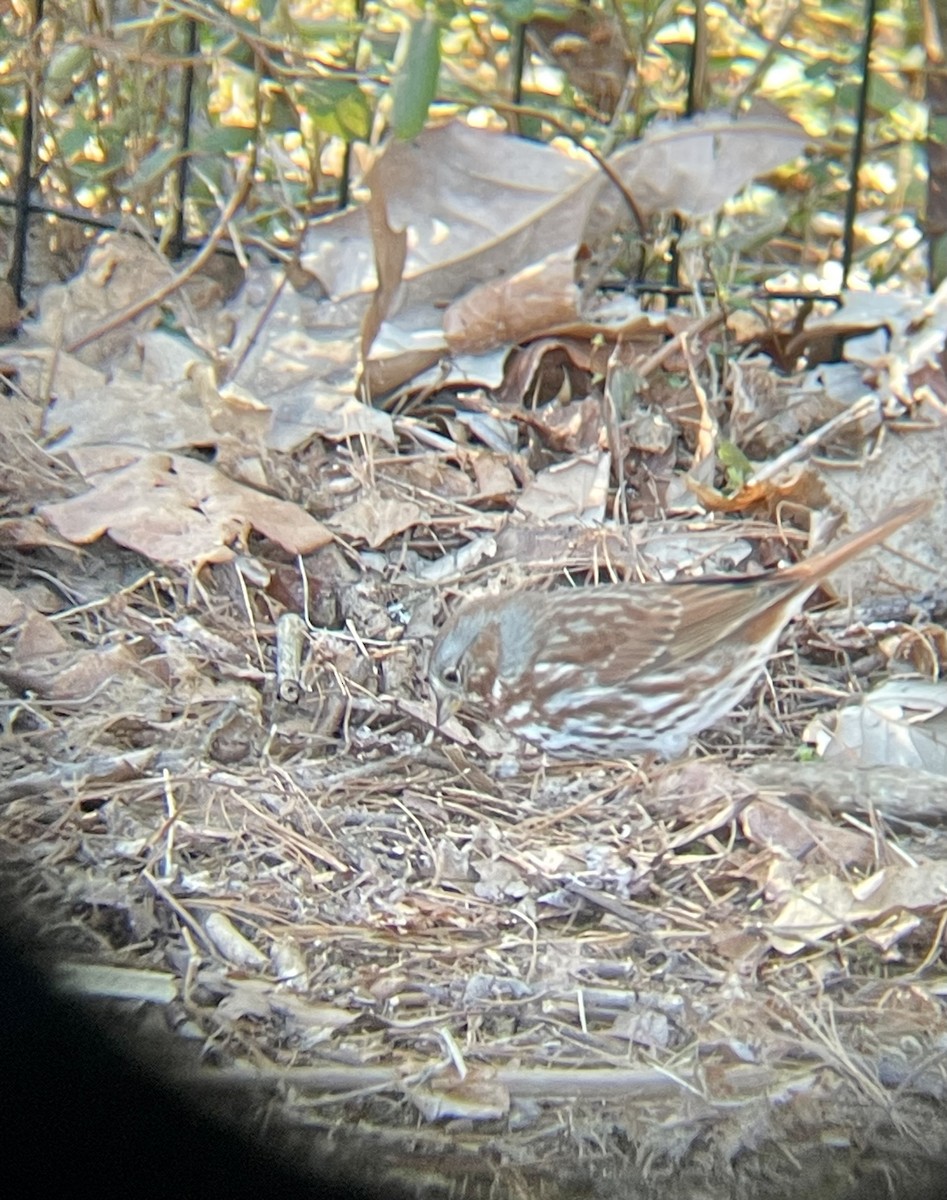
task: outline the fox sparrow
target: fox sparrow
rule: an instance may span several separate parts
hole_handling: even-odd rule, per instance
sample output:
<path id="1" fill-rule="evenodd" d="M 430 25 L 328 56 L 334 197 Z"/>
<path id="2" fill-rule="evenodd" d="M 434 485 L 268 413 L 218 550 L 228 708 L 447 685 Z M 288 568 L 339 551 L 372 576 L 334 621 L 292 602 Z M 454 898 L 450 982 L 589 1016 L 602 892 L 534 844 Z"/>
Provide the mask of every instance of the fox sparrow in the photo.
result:
<path id="1" fill-rule="evenodd" d="M 888 516 L 802 562 L 763 575 L 700 579 L 668 583 L 624 584 L 517 593 L 477 600 L 461 608 L 440 631 L 431 656 L 430 678 L 440 712 L 461 710 L 478 720 L 494 721 L 558 758 L 620 757 L 648 750 L 668 759 L 682 755 L 690 739 L 722 717 L 746 695 L 774 650 L 785 624 L 800 611 L 807 597 L 830 572 L 926 511 L 930 502 L 922 499 L 893 510 Z"/>

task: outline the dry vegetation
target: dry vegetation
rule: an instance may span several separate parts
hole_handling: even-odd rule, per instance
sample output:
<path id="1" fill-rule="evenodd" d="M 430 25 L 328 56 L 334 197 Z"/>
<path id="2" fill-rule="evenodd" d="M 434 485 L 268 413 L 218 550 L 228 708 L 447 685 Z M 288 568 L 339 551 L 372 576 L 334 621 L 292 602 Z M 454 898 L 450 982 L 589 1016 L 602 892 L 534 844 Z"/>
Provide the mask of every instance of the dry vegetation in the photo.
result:
<path id="1" fill-rule="evenodd" d="M 327 1153 L 415 1196 L 582 1198 L 924 1195 L 945 1166 L 947 849 L 943 832 L 943 505 L 833 582 L 841 605 L 804 615 L 748 703 L 678 763 L 552 763 L 489 728 L 437 721 L 425 674 L 432 634 L 461 597 L 493 590 L 760 570 L 798 557 L 828 532 L 816 516 L 833 508 L 853 527 L 905 498 L 940 493 L 947 455 L 944 299 L 924 293 L 907 239 L 900 287 L 870 288 L 865 273 L 839 305 L 752 293 L 708 298 L 697 282 L 733 260 L 761 193 L 740 190 L 805 149 L 800 125 L 772 113 L 682 122 L 617 147 L 605 168 L 587 155 L 450 120 L 370 158 L 351 210 L 298 226 L 292 252 L 239 224 L 252 168 L 220 154 L 219 213 L 197 256 L 175 267 L 132 231 L 99 237 L 74 276 L 55 247 L 16 342 L 3 348 L 0 677 L 5 690 L 0 848 L 4 896 L 55 976 L 205 1103 L 241 1113 L 299 1164 Z M 675 303 L 630 286 L 631 263 L 663 258 L 672 210 L 690 218 L 680 250 L 686 293 Z M 827 251 L 767 241 L 755 276 L 784 289 L 826 284 Z"/>
<path id="2" fill-rule="evenodd" d="M 278 1109 L 288 1126 L 343 1141 L 356 1162 L 362 1135 L 379 1139 L 393 1179 L 438 1193 L 463 1177 L 468 1194 L 599 1194 L 672 1187 L 723 1170 L 726 1195 L 837 1180 L 917 1177 L 916 1148 L 899 1167 L 898 1145 L 924 1146 L 937 1157 L 942 1093 L 944 866 L 939 818 L 939 756 L 898 716 L 882 718 L 915 755 L 884 775 L 864 770 L 859 746 L 836 764 L 791 761 L 808 716 L 873 683 L 872 668 L 937 670 L 943 632 L 916 620 L 911 598 L 932 590 L 932 576 L 884 553 L 873 568 L 872 591 L 894 578 L 902 598 L 861 600 L 857 611 L 882 623 L 807 617 L 754 700 L 683 765 L 553 764 L 457 722 L 438 733 L 425 681 L 425 651 L 445 601 L 492 580 L 548 579 L 553 567 L 577 579 L 766 564 L 794 552 L 764 514 L 835 486 L 836 474 L 797 466 L 756 489 L 757 520 L 653 519 L 679 478 L 676 456 L 692 457 L 685 411 L 676 442 L 662 456 L 630 445 L 639 424 L 616 422 L 629 472 L 619 493 L 631 523 L 588 525 L 522 503 L 589 504 L 582 467 L 605 452 L 607 400 L 593 391 L 544 405 L 443 389 L 418 393 L 390 414 L 397 444 L 340 436 L 285 453 L 259 449 L 256 461 L 293 501 L 268 525 L 261 493 L 225 478 L 221 459 L 251 477 L 236 421 L 221 434 L 218 461 L 117 447 L 123 462 L 105 469 L 101 444 L 51 453 L 38 443 L 39 420 L 55 428 L 61 398 L 43 412 L 39 389 L 8 396 L 3 678 L 8 688 L 2 826 L 6 883 L 71 989 L 123 999 L 138 1040 L 161 1019 L 191 1051 L 178 1070 Z M 920 491 L 935 427 L 889 439 L 875 463 L 841 477 L 878 495 L 902 484 L 909 460 Z M 696 378 L 714 362 L 699 336 L 657 356 L 667 330 L 656 320 L 651 346 L 638 351 L 657 397 L 674 394 L 675 350 Z M 128 391 L 99 390 L 95 422 L 118 422 Z M 473 433 L 491 426 L 513 430 L 510 450 L 489 449 Z M 22 370 L 50 358 L 38 342 L 8 355 Z M 487 472 L 506 481 L 507 498 L 477 485 Z M 911 558 L 926 555 L 923 530 L 903 543 Z M 132 347 L 167 335 L 119 329 Z M 80 361 L 62 352 L 58 379 L 68 382 Z M 676 410 L 654 401 L 654 419 L 672 420 Z M 113 540 L 73 547 L 106 529 Z M 555 492 L 536 485 L 558 471 Z"/>

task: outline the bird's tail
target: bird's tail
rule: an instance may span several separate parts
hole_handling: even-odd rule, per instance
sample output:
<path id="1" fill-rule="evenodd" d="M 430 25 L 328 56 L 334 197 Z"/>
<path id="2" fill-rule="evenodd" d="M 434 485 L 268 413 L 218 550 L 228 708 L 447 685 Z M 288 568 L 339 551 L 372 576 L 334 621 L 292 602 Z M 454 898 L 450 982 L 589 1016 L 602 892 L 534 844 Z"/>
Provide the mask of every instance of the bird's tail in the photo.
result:
<path id="1" fill-rule="evenodd" d="M 898 529 L 929 511 L 933 502 L 930 497 L 923 497 L 897 507 L 887 515 L 849 536 L 800 562 L 780 571 L 780 578 L 789 583 L 795 578 L 799 583 L 813 584 L 826 577 L 833 571 L 871 546 L 882 542 Z"/>

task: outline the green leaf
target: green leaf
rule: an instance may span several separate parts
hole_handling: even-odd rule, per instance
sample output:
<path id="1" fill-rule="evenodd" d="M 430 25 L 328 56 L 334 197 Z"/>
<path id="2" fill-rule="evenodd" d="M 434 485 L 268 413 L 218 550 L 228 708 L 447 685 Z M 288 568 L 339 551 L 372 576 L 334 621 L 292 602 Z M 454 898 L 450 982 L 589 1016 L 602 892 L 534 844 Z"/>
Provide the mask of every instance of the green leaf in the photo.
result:
<path id="1" fill-rule="evenodd" d="M 236 154 L 245 150 L 253 135 L 253 131 L 242 127 L 218 126 L 203 134 L 195 143 L 194 148 L 196 152 L 211 154 Z"/>
<path id="2" fill-rule="evenodd" d="M 728 489 L 734 493 L 739 491 L 753 472 L 753 465 L 740 448 L 730 441 L 726 440 L 721 440 L 717 447 L 717 459 L 726 471 Z"/>
<path id="3" fill-rule="evenodd" d="M 255 70 L 256 65 L 254 53 L 252 47 L 245 41 L 229 38 L 225 46 L 215 51 L 221 59 L 226 59 L 236 66 L 248 70 Z"/>
<path id="4" fill-rule="evenodd" d="M 87 46 L 75 44 L 67 46 L 55 52 L 44 73 L 46 90 L 58 102 L 64 101 L 76 83 L 87 75 L 93 64 L 92 52 Z"/>
<path id="5" fill-rule="evenodd" d="M 409 29 L 400 37 L 395 59 L 395 75 L 392 90 L 391 124 L 396 136 L 403 140 L 413 138 L 423 129 L 430 105 L 436 93 L 440 63 L 439 29 L 434 16 L 428 15 L 411 22 Z"/>
<path id="6" fill-rule="evenodd" d="M 180 151 L 172 147 L 163 146 L 157 148 L 145 157 L 139 165 L 137 169 L 120 190 L 124 192 L 133 192 L 137 189 L 147 187 L 167 175 L 181 156 Z"/>
<path id="7" fill-rule="evenodd" d="M 810 81 L 815 82 L 820 80 L 829 79 L 837 68 L 837 64 L 829 59 L 822 60 L 810 63 L 805 67 L 804 74 L 805 78 Z"/>
<path id="8" fill-rule="evenodd" d="M 536 7 L 535 0 L 500 0 L 498 7 L 501 14 L 506 22 L 511 25 L 523 24 L 530 20 L 534 14 Z"/>
<path id="9" fill-rule="evenodd" d="M 283 133 L 287 131 L 299 129 L 299 113 L 292 102 L 283 90 L 279 89 L 270 95 L 266 122 L 266 126 L 269 131 Z"/>
<path id="10" fill-rule="evenodd" d="M 869 103 L 876 112 L 888 114 L 905 99 L 904 89 L 895 86 L 881 75 L 873 72 L 869 78 Z"/>
<path id="11" fill-rule="evenodd" d="M 306 109 L 314 126 L 321 132 L 348 140 L 367 140 L 371 130 L 372 112 L 367 98 L 355 81 L 340 79 L 325 79 L 307 83 L 299 92 L 300 102 Z"/>
<path id="12" fill-rule="evenodd" d="M 87 146 L 91 142 L 98 144 L 96 125 L 73 110 L 73 127 L 63 130 L 59 137 L 59 147 L 67 162 L 73 162 L 80 159 L 85 159 Z"/>

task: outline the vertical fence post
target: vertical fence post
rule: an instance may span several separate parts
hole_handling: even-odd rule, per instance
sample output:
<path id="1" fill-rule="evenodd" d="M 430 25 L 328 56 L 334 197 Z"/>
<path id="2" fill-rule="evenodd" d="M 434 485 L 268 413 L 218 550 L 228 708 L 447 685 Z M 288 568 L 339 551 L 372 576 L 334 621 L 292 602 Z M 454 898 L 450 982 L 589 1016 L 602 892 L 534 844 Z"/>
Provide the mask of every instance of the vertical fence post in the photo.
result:
<path id="1" fill-rule="evenodd" d="M 197 32 L 197 23 L 192 17 L 186 20 L 187 33 L 185 53 L 187 57 L 182 76 L 180 147 L 180 157 L 177 169 L 177 193 L 173 229 L 168 243 L 171 260 L 178 260 L 183 252 L 185 236 L 185 211 L 189 174 L 189 155 L 193 97 L 194 63 L 198 43 Z"/>
<path id="2" fill-rule="evenodd" d="M 704 0 L 696 0 L 694 16 L 694 38 L 691 50 L 688 75 L 688 89 L 685 114 L 689 119 L 703 109 L 706 74 L 707 42 L 708 36 L 705 4 Z M 683 231 L 683 222 L 678 214 L 674 213 L 671 220 L 671 250 L 666 279 L 668 286 L 673 289 L 678 287 L 680 266 L 679 247 L 680 238 Z"/>
<path id="3" fill-rule="evenodd" d="M 348 207 L 351 183 L 352 151 L 352 144 L 351 140 L 346 140 L 344 151 L 338 197 L 338 210 L 343 210 Z M 355 19 L 360 25 L 364 17 L 365 0 L 355 0 Z M 355 49 L 352 56 L 352 65 L 353 69 L 357 66 L 358 58 L 358 51 L 362 35 L 360 28 L 355 41 Z"/>
<path id="4" fill-rule="evenodd" d="M 26 77 L 26 104 L 19 148 L 19 159 L 15 190 L 15 209 L 16 217 L 10 266 L 8 279 L 18 306 L 23 305 L 23 285 L 26 267 L 26 257 L 33 173 L 33 153 L 34 133 L 40 83 L 40 76 L 35 63 L 38 29 L 43 18 L 44 0 L 35 0 L 30 32 L 30 46 Z"/>
<path id="5" fill-rule="evenodd" d="M 847 196 L 844 223 L 842 269 L 842 287 L 847 286 L 854 253 L 854 229 L 858 205 L 860 167 L 863 159 L 867 113 L 868 91 L 870 79 L 870 59 L 876 15 L 876 0 L 866 0 L 866 29 L 861 58 L 861 77 L 859 86 L 857 115 L 849 175 L 849 187 Z"/>
<path id="6" fill-rule="evenodd" d="M 927 209 L 924 227 L 927 239 L 929 286 L 933 292 L 947 277 L 947 64 L 943 41 L 947 10 L 942 0 L 937 5 L 923 5 L 927 73 L 926 96 L 928 107 L 928 129 L 926 145 L 928 172 Z"/>

